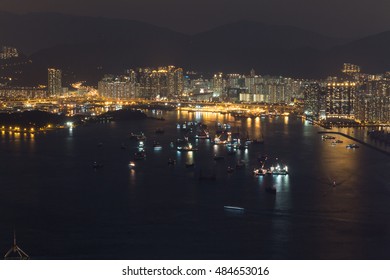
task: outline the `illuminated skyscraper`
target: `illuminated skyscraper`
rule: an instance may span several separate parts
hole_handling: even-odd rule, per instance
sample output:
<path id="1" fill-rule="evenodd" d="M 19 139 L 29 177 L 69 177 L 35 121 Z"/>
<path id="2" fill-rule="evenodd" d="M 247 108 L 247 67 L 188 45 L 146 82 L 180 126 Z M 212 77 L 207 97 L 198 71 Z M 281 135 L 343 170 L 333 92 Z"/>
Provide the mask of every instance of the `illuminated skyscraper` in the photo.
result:
<path id="1" fill-rule="evenodd" d="M 308 82 L 303 85 L 304 101 L 304 109 L 305 115 L 316 120 L 320 119 L 325 118 L 325 104 L 326 106 L 325 97 L 325 89 L 321 83 L 315 82 Z"/>
<path id="2" fill-rule="evenodd" d="M 53 96 L 60 95 L 62 92 L 62 71 L 59 69 L 49 68 L 48 71 L 48 94 L 49 96 Z"/>
<path id="3" fill-rule="evenodd" d="M 214 94 L 219 95 L 223 93 L 223 73 L 219 72 L 220 73 L 214 74 L 213 81 L 213 88 Z"/>
<path id="4" fill-rule="evenodd" d="M 175 90 L 174 92 L 175 96 L 180 96 L 183 94 L 184 88 L 184 80 L 183 69 L 181 68 L 177 68 L 174 72 L 174 84 Z"/>
<path id="5" fill-rule="evenodd" d="M 347 81 L 342 82 L 335 82 L 327 84 L 326 95 L 326 118 L 354 118 L 354 107 L 356 88 L 356 83 Z"/>

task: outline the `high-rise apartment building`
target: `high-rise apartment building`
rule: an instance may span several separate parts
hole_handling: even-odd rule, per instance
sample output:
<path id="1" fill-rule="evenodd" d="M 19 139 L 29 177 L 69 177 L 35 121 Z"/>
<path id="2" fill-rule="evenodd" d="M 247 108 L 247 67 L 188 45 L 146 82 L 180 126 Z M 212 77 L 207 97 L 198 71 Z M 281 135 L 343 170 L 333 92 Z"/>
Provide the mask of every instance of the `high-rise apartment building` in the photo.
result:
<path id="1" fill-rule="evenodd" d="M 102 80 L 98 82 L 98 91 L 100 95 L 107 98 L 120 99 L 131 99 L 137 97 L 135 82 L 131 80 L 131 76 L 120 76 L 106 75 Z"/>
<path id="2" fill-rule="evenodd" d="M 326 117 L 325 113 L 326 105 L 326 93 L 325 89 L 321 83 L 317 82 L 307 82 L 303 84 L 304 104 L 304 109 L 305 115 L 316 120 L 322 119 Z"/>
<path id="3" fill-rule="evenodd" d="M 221 95 L 223 93 L 224 87 L 223 73 L 221 72 L 214 74 L 213 79 L 213 87 L 214 95 Z"/>
<path id="4" fill-rule="evenodd" d="M 356 83 L 348 81 L 339 82 L 327 83 L 326 92 L 326 118 L 354 118 L 354 108 L 356 89 Z"/>
<path id="5" fill-rule="evenodd" d="M 356 96 L 355 109 L 355 113 L 356 119 L 362 122 L 369 123 L 390 123 L 390 82 L 385 80 L 381 80 L 379 81 L 370 81 L 362 85 Z"/>
<path id="6" fill-rule="evenodd" d="M 62 72 L 60 69 L 50 68 L 48 70 L 48 95 L 51 96 L 56 96 L 61 94 L 62 92 Z"/>

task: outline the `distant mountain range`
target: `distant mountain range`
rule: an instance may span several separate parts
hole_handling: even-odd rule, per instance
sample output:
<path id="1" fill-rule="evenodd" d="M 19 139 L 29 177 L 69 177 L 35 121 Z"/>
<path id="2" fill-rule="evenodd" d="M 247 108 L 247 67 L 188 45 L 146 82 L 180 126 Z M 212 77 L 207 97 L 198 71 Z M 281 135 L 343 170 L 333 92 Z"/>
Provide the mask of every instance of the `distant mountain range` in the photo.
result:
<path id="1" fill-rule="evenodd" d="M 260 74 L 280 75 L 307 78 L 320 78 L 339 73 L 343 62 L 349 62 L 361 65 L 365 72 L 379 73 L 390 70 L 390 31 L 350 42 L 346 40 L 324 36 L 314 32 L 288 26 L 279 26 L 247 21 L 241 21 L 224 25 L 196 35 L 188 35 L 136 21 L 74 16 L 50 13 L 35 13 L 23 15 L 16 15 L 8 13 L 0 13 L 0 45 L 10 45 L 22 50 L 32 62 L 24 69 L 26 80 L 46 82 L 46 71 L 48 67 L 58 67 L 62 69 L 69 80 L 86 80 L 93 84 L 106 73 L 119 73 L 128 68 L 174 64 L 189 69 L 212 73 L 218 71 L 247 73 L 252 67 Z"/>

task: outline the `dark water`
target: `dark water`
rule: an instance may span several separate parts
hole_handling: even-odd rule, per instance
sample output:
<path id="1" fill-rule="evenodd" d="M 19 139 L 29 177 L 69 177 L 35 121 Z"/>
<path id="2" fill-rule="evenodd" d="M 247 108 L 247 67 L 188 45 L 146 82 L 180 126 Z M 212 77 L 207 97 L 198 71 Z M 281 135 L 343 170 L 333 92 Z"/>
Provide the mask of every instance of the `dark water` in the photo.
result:
<path id="1" fill-rule="evenodd" d="M 329 142 L 323 142 L 317 133 L 318 127 L 311 126 L 299 119 L 278 118 L 236 121 L 225 115 L 170 112 L 164 114 L 166 122 L 151 120 L 93 125 L 33 136 L 2 134 L 0 140 L 0 253 L 5 253 L 12 244 L 12 230 L 16 228 L 19 246 L 36 259 L 390 259 L 390 158 L 366 147 L 349 151 L 344 147 L 351 140 L 343 139 L 344 143 L 332 148 Z M 206 122 L 213 133 L 215 121 L 228 123 L 258 139 L 263 132 L 265 145 L 252 145 L 247 152 L 239 152 L 234 156 L 226 155 L 225 147 L 214 147 L 206 140 L 192 141 L 200 147 L 198 152 L 182 154 L 169 147 L 169 143 L 182 135 L 176 128 L 177 121 L 186 119 Z M 290 176 L 258 177 L 251 175 L 259 154 L 267 154 L 271 157 L 278 157 L 289 165 Z M 137 162 L 136 170 L 129 170 L 128 164 L 137 144 L 128 139 L 129 132 L 143 131 L 148 136 L 146 160 Z M 239 158 L 246 162 L 245 168 L 228 175 L 227 166 L 233 166 Z M 224 204 L 246 208 L 245 214 L 224 211 Z M 206 174 L 216 173 L 217 181 L 199 181 L 199 172 Z M 163 145 L 163 151 L 153 151 L 151 145 L 155 138 Z M 95 160 L 105 165 L 95 172 L 91 166 Z M 225 160 L 216 162 L 212 158 L 216 153 L 225 155 Z M 276 186 L 276 195 L 265 192 L 266 186 Z M 195 161 L 195 168 L 186 168 L 184 163 L 189 160 Z M 169 156 L 177 160 L 176 166 L 167 166 Z M 165 127 L 165 134 L 159 135 L 154 133 L 158 127 Z M 122 141 L 127 147 L 126 151 L 121 149 Z M 336 187 L 331 186 L 334 179 L 337 183 Z"/>

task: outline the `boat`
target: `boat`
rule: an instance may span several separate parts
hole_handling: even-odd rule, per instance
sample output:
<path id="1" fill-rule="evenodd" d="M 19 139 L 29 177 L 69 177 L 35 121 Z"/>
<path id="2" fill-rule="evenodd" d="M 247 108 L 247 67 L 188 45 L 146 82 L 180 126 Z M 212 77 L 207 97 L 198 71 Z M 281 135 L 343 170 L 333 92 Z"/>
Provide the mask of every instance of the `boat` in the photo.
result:
<path id="1" fill-rule="evenodd" d="M 247 150 L 248 149 L 248 145 L 246 144 L 243 144 L 239 145 L 238 149 L 243 150 Z"/>
<path id="2" fill-rule="evenodd" d="M 193 147 L 191 143 L 187 143 L 187 144 L 182 146 L 178 146 L 177 149 L 179 151 L 187 152 L 192 151 L 198 151 L 198 149 L 199 148 Z"/>
<path id="3" fill-rule="evenodd" d="M 288 167 L 286 165 L 282 167 L 279 164 L 274 167 L 275 166 L 270 166 L 272 167 L 268 170 L 270 171 L 269 173 L 273 175 L 287 175 L 288 173 Z"/>
<path id="4" fill-rule="evenodd" d="M 338 139 L 334 142 L 339 143 L 343 143 L 343 141 Z"/>
<path id="5" fill-rule="evenodd" d="M 162 148 L 161 144 L 160 143 L 155 141 L 153 144 L 153 149 L 156 150 L 161 150 Z"/>
<path id="6" fill-rule="evenodd" d="M 134 161 L 130 161 L 129 166 L 130 169 L 134 169 L 135 167 L 135 162 Z"/>
<path id="7" fill-rule="evenodd" d="M 140 134 L 131 133 L 130 138 L 133 139 L 137 140 L 138 141 L 144 141 L 146 140 L 146 136 L 141 132 Z"/>
<path id="8" fill-rule="evenodd" d="M 234 172 L 234 168 L 233 168 L 229 166 L 228 165 L 227 172 L 229 173 L 233 173 Z"/>
<path id="9" fill-rule="evenodd" d="M 243 213 L 245 210 L 245 209 L 241 207 L 231 206 L 224 206 L 224 210 L 231 211 L 235 211 Z"/>
<path id="10" fill-rule="evenodd" d="M 356 144 L 349 144 L 345 147 L 348 149 L 355 149 L 360 147 Z"/>
<path id="11" fill-rule="evenodd" d="M 171 158 L 169 158 L 168 161 L 168 165 L 175 165 L 176 164 L 176 160 L 175 160 Z"/>
<path id="12" fill-rule="evenodd" d="M 209 134 L 206 130 L 201 130 L 197 135 L 196 133 L 195 138 L 198 139 L 208 139 L 210 138 Z"/>
<path id="13" fill-rule="evenodd" d="M 144 142 L 145 141 L 139 141 L 138 144 L 138 148 L 139 150 L 143 150 L 145 145 Z"/>
<path id="14" fill-rule="evenodd" d="M 257 168 L 259 169 L 254 169 L 254 175 L 259 176 L 263 176 L 267 174 L 267 170 L 263 168 Z"/>
<path id="15" fill-rule="evenodd" d="M 336 138 L 334 136 L 326 135 L 322 135 L 322 140 L 332 140 Z"/>
<path id="16" fill-rule="evenodd" d="M 234 149 L 238 149 L 240 145 L 236 142 L 231 141 L 233 142 L 229 142 L 225 145 L 229 148 Z"/>

